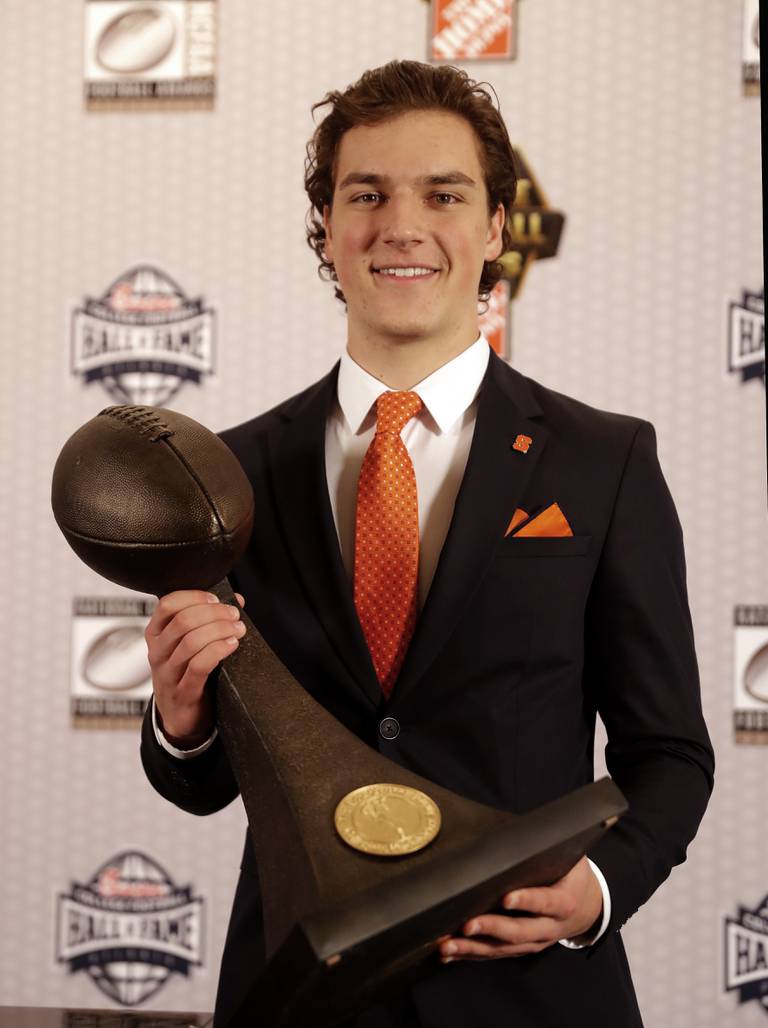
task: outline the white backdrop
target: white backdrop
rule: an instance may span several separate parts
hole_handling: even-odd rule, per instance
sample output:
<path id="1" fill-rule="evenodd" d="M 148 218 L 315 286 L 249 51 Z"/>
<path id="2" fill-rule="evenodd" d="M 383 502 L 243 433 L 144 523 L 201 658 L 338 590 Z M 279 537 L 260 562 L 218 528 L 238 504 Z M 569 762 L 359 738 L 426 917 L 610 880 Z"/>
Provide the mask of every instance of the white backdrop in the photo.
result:
<path id="1" fill-rule="evenodd" d="M 172 405 L 217 430 L 244 420 L 321 376 L 335 359 L 344 341 L 344 317 L 304 241 L 303 151 L 312 127 L 309 106 L 327 91 L 394 57 L 425 59 L 427 7 L 421 0 L 229 1 L 220 4 L 216 103 L 213 111 L 86 111 L 83 102 L 83 0 L 1 0 L 4 60 L 0 72 L 0 301 L 3 368 L 0 411 L 4 452 L 0 473 L 4 591 L 3 765 L 0 850 L 0 1004 L 100 1007 L 107 1001 L 84 973 L 71 974 L 55 958 L 56 899 L 121 850 L 136 849 L 150 855 L 206 901 L 205 963 L 187 978 L 173 975 L 149 1007 L 210 1010 L 246 821 L 239 803 L 211 818 L 198 820 L 164 803 L 143 779 L 135 730 L 73 728 L 69 712 L 71 609 L 74 596 L 120 595 L 70 554 L 50 515 L 50 474 L 56 455 L 69 433 L 111 401 L 99 383 L 85 384 L 70 372 L 70 316 L 86 296 L 99 297 L 120 273 L 147 260 L 217 311 L 216 373 L 180 390 Z M 765 1024 L 765 1011 L 723 990 L 723 919 L 768 894 L 765 810 L 767 750 L 733 742 L 733 606 L 768 603 L 763 385 L 726 372 L 728 303 L 763 288 L 758 98 L 743 96 L 740 78 L 743 8 L 740 0 L 585 0 L 520 0 L 518 58 L 470 68 L 495 86 L 514 143 L 523 149 L 551 203 L 567 217 L 558 258 L 533 267 L 513 311 L 513 363 L 525 373 L 594 405 L 649 418 L 658 430 L 660 457 L 683 523 L 705 710 L 718 759 L 716 792 L 688 861 L 624 930 L 643 1016 L 649 1028 L 716 1028 Z"/>

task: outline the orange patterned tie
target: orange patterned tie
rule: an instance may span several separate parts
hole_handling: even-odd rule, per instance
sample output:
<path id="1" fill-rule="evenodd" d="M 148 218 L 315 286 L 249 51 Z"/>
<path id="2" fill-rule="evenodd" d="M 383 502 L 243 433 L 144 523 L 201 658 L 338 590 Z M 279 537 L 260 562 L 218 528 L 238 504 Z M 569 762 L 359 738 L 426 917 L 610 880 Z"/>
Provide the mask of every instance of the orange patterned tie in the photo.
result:
<path id="1" fill-rule="evenodd" d="M 354 573 L 354 598 L 360 621 L 384 695 L 389 697 L 400 670 L 414 630 L 417 614 L 419 541 L 416 479 L 412 462 L 400 435 L 404 425 L 422 409 L 422 401 L 415 392 L 385 392 L 377 400 L 377 431 L 365 455 L 358 483 L 356 519 Z"/>

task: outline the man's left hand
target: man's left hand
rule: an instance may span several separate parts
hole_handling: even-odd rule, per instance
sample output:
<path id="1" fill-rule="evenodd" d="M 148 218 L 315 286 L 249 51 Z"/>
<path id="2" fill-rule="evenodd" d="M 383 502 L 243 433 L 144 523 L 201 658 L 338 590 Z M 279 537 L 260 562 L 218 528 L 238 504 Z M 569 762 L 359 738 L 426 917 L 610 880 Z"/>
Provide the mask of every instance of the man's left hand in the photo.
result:
<path id="1" fill-rule="evenodd" d="M 439 950 L 443 962 L 460 959 L 477 960 L 511 957 L 538 952 L 564 939 L 580 942 L 588 942 L 602 911 L 602 894 L 600 886 L 586 858 L 582 859 L 562 878 L 550 886 L 521 889 L 507 894 L 501 900 L 505 910 L 527 912 L 535 916 L 521 917 L 487 914 L 473 917 L 463 925 L 463 935 L 441 939 Z"/>

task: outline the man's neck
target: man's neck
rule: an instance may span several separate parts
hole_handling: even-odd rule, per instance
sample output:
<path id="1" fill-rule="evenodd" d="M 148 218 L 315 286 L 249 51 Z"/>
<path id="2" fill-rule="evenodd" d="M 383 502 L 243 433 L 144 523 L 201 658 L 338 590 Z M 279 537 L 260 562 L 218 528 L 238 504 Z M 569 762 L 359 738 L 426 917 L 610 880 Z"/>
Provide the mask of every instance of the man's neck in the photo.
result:
<path id="1" fill-rule="evenodd" d="M 348 352 L 353 361 L 391 390 L 408 390 L 456 357 L 474 343 L 478 336 L 478 329 L 473 331 L 465 334 L 466 338 L 458 338 L 448 343 L 441 341 L 418 341 L 376 342 L 350 337 L 347 344 Z"/>

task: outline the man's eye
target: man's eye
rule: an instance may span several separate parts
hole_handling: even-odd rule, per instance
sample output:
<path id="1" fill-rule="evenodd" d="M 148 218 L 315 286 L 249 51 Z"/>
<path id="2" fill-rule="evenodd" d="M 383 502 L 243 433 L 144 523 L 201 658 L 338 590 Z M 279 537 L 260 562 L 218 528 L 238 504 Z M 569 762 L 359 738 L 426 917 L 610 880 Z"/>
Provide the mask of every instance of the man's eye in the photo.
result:
<path id="1" fill-rule="evenodd" d="M 363 205 L 371 205 L 379 202 L 383 199 L 381 193 L 369 192 L 368 193 L 360 194 L 353 198 L 353 202 L 362 204 Z"/>
<path id="2" fill-rule="evenodd" d="M 458 198 L 454 194 L 446 193 L 437 193 L 433 196 L 438 205 L 450 205 L 458 203 Z"/>

